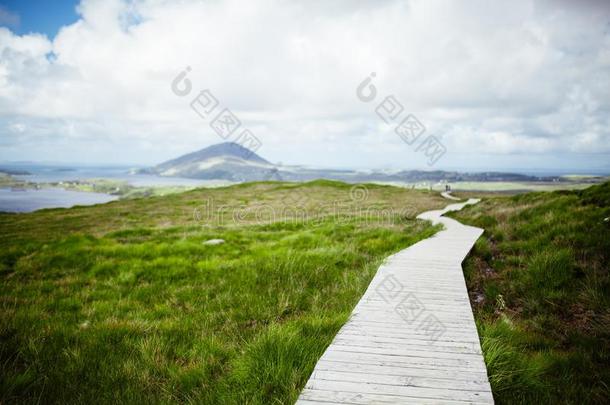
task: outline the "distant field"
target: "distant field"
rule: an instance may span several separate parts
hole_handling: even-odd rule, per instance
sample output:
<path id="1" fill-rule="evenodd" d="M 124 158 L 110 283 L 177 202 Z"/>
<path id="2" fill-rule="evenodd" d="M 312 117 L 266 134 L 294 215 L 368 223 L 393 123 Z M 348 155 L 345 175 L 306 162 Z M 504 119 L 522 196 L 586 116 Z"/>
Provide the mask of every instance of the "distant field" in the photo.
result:
<path id="1" fill-rule="evenodd" d="M 587 182 L 571 181 L 569 182 L 461 182 L 451 183 L 451 188 L 457 191 L 461 190 L 470 191 L 545 191 L 568 190 L 577 190 L 587 188 L 595 183 Z M 435 187 L 432 189 L 442 189 L 442 187 Z"/>
<path id="2" fill-rule="evenodd" d="M 532 193 L 509 197 L 489 197 L 477 205 L 451 215 L 463 222 L 484 228 L 485 232 L 465 263 L 465 272 L 492 387 L 496 403 L 607 404 L 610 394 L 610 182 L 577 191 L 559 191 L 551 193 Z"/>
<path id="3" fill-rule="evenodd" d="M 562 176 L 568 181 L 556 182 L 517 182 L 483 181 L 459 182 L 428 182 L 406 183 L 386 183 L 402 187 L 413 189 L 425 189 L 439 191 L 444 191 L 447 183 L 453 191 L 473 191 L 510 193 L 536 191 L 578 190 L 583 189 L 607 180 L 605 177 L 572 175 L 573 176 Z"/>
<path id="4" fill-rule="evenodd" d="M 457 182 L 451 184 L 451 188 L 457 191 L 462 190 L 469 191 L 547 191 L 566 190 L 583 189 L 591 186 L 593 183 L 575 182 L 492 182 Z M 434 187 L 434 189 L 440 189 L 443 187 Z"/>
<path id="5" fill-rule="evenodd" d="M 172 401 L 203 403 L 290 403 L 295 400 L 318 359 L 351 312 L 383 258 L 437 232 L 436 228 L 414 218 L 418 212 L 447 205 L 436 193 L 373 185 L 353 186 L 335 182 L 319 181 L 305 184 L 275 183 L 253 183 L 217 189 L 200 189 L 168 196 L 118 201 L 98 206 L 45 210 L 28 214 L 0 214 L 0 403 L 166 403 Z M 208 239 L 224 238 L 225 244 L 205 245 Z"/>

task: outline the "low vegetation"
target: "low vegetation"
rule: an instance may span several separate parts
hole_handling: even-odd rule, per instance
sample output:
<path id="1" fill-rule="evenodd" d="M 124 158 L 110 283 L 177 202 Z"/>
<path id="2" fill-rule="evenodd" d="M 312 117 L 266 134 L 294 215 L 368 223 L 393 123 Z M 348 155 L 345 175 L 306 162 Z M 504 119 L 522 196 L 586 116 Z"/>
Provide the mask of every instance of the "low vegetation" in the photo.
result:
<path id="1" fill-rule="evenodd" d="M 413 219 L 418 212 L 446 205 L 435 193 L 372 185 L 353 187 L 342 183 L 319 181 L 304 184 L 256 183 L 209 190 L 203 189 L 168 196 L 119 201 L 91 207 L 44 210 L 29 214 L 0 214 L 0 403 L 165 403 L 169 402 L 220 403 L 293 403 L 321 354 L 346 319 L 385 256 L 437 232 L 427 223 Z M 211 245 L 203 243 L 211 239 L 224 239 L 224 244 Z"/>
<path id="2" fill-rule="evenodd" d="M 465 272 L 494 395 L 497 403 L 608 403 L 610 379 L 610 182 L 583 190 L 546 193 L 532 193 L 510 197 L 489 198 L 477 205 L 451 215 L 463 222 L 484 228 L 485 232 L 465 264 Z"/>

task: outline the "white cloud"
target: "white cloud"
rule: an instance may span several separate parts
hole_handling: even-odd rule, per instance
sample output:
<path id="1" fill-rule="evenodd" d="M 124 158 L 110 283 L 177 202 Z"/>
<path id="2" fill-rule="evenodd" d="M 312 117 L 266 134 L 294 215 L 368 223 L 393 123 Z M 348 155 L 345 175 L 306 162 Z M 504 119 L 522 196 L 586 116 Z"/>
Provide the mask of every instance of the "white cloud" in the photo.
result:
<path id="1" fill-rule="evenodd" d="M 208 89 L 264 142 L 260 153 L 276 161 L 319 165 L 412 167 L 424 165 L 424 158 L 403 143 L 374 113 L 375 104 L 391 93 L 448 146 L 443 165 L 471 167 L 492 162 L 519 167 L 524 161 L 544 166 L 560 155 L 574 154 L 574 165 L 603 164 L 610 155 L 610 9 L 605 2 L 520 1 L 507 3 L 479 1 L 460 2 L 436 0 L 392 1 L 305 1 L 261 0 L 241 1 L 83 0 L 78 9 L 81 18 L 50 40 L 41 35 L 18 35 L 0 27 L 0 115 L 1 159 L 23 158 L 100 159 L 153 163 L 221 140 L 187 105 L 200 89 Z M 374 83 L 379 92 L 376 103 L 364 104 L 355 97 L 356 86 L 373 70 L 377 74 Z M 181 99 L 170 91 L 170 83 L 185 66 L 191 66 L 192 95 Z M 121 149 L 121 153 L 99 156 L 90 147 L 96 143 L 99 150 Z"/>

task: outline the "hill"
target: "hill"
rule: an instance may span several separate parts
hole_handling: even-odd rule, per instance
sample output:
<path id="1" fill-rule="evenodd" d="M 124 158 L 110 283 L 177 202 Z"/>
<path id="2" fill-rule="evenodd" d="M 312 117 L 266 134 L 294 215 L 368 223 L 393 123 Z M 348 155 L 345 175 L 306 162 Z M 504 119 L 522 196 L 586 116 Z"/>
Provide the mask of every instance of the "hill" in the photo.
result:
<path id="1" fill-rule="evenodd" d="M 201 150 L 184 155 L 162 163 L 141 172 L 152 173 L 164 176 L 171 176 L 202 179 L 240 181 L 246 181 L 263 180 L 273 168 L 273 165 L 253 152 L 236 143 L 228 142 L 210 146 Z"/>

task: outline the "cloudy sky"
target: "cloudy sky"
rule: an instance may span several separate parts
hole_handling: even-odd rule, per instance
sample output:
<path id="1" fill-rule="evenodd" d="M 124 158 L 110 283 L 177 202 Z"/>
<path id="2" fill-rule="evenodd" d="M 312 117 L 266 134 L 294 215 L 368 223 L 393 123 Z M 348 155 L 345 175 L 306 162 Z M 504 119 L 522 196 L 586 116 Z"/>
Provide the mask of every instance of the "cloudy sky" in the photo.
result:
<path id="1" fill-rule="evenodd" d="M 206 121 L 192 110 L 189 104 L 205 89 L 218 100 L 218 111 L 226 107 L 242 122 L 239 131 L 247 129 L 263 143 L 258 154 L 274 162 L 330 167 L 387 168 L 429 168 L 425 154 L 405 142 L 393 131 L 402 118 L 412 113 L 427 129 L 420 139 L 434 135 L 447 150 L 433 168 L 484 169 L 556 169 L 610 172 L 610 1 L 514 1 L 510 2 L 414 0 L 225 0 L 135 0 L 29 1 L 0 2 L 0 161 L 35 160 L 70 162 L 151 164 L 222 141 Z M 390 95 L 402 106 L 402 114 L 387 124 L 374 110 Z M 357 87 L 374 72 L 375 99 L 366 103 L 357 96 Z M 182 96 L 172 91 L 172 81 L 187 68 L 191 91 Z"/>

